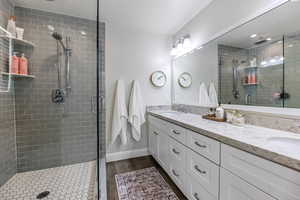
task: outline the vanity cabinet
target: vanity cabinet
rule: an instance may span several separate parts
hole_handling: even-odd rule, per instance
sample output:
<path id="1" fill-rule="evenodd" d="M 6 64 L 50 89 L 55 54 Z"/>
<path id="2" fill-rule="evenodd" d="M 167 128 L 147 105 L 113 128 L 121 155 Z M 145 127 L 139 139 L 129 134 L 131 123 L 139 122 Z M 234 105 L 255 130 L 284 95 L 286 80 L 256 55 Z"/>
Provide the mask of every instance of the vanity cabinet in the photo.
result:
<path id="1" fill-rule="evenodd" d="M 196 200 L 217 200 L 219 192 L 219 166 L 211 160 L 215 160 L 215 155 L 210 153 L 213 145 L 204 138 L 199 139 L 198 137 L 189 137 L 194 134 L 198 134 L 176 125 L 151 116 L 148 117 L 149 141 L 149 151 L 151 154 L 168 174 L 174 182 L 189 199 Z M 189 149 L 187 139 L 190 138 L 197 138 L 198 144 L 207 145 L 201 147 L 203 153 L 206 157 L 193 151 L 191 147 Z M 217 156 L 220 156 L 218 151 Z M 195 144 L 196 141 L 192 140 Z M 216 140 L 215 142 L 220 145 Z"/>
<path id="2" fill-rule="evenodd" d="M 221 166 L 242 179 L 255 186 L 266 193 L 269 194 L 277 199 L 284 200 L 300 200 L 300 173 L 270 161 L 264 159 L 243 151 L 237 149 L 224 144 L 222 144 L 221 149 L 222 149 L 221 154 Z"/>
<path id="3" fill-rule="evenodd" d="M 152 155 L 169 175 L 175 183 L 189 199 L 194 200 L 300 200 L 300 173 L 275 163 L 222 143 L 220 142 L 195 132 L 152 116 L 148 116 L 149 136 L 149 151 Z"/>
<path id="4" fill-rule="evenodd" d="M 221 167 L 220 174 L 220 200 L 275 200 L 277 199 L 273 198 L 260 190 L 244 181 L 238 177 L 232 174 L 228 171 L 222 168 Z"/>
<path id="5" fill-rule="evenodd" d="M 153 157 L 157 157 L 158 155 L 158 141 L 159 133 L 155 130 L 154 126 L 150 125 L 149 128 L 149 134 L 148 145 L 148 149 L 150 153 Z"/>

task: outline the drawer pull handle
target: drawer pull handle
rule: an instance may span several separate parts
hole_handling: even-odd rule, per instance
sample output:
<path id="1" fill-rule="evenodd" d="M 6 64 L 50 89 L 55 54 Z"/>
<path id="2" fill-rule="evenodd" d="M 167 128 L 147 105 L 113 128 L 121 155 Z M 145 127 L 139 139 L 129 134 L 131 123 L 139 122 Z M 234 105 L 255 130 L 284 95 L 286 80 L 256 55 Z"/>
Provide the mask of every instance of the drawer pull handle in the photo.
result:
<path id="1" fill-rule="evenodd" d="M 178 154 L 176 155 L 180 154 L 180 152 L 173 148 L 173 150 L 172 148 L 173 153 Z"/>
<path id="2" fill-rule="evenodd" d="M 199 196 L 198 198 L 198 193 L 194 193 L 194 195 L 192 196 L 194 196 L 196 200 L 200 200 Z"/>
<path id="3" fill-rule="evenodd" d="M 194 167 L 198 172 L 202 174 L 206 174 L 206 171 L 199 169 L 198 165 L 195 165 Z"/>
<path id="4" fill-rule="evenodd" d="M 158 133 L 154 131 L 153 133 L 156 135 L 160 135 Z"/>
<path id="5" fill-rule="evenodd" d="M 203 145 L 199 143 L 196 141 L 195 143 L 198 147 L 203 148 L 207 148 L 207 146 L 205 145 Z"/>
<path id="6" fill-rule="evenodd" d="M 177 135 L 180 135 L 181 133 L 175 130 L 172 131 L 172 132 Z"/>
<path id="7" fill-rule="evenodd" d="M 179 173 L 178 175 L 175 171 L 176 170 L 172 170 L 173 175 L 176 175 L 174 176 L 179 177 Z"/>

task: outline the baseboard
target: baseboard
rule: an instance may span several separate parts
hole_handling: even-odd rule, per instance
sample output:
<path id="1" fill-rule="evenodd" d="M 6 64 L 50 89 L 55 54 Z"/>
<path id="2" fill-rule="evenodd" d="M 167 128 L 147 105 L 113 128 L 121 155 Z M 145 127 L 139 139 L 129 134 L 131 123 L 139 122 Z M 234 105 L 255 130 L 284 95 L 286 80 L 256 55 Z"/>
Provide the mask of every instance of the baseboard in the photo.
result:
<path id="1" fill-rule="evenodd" d="M 122 160 L 133 158 L 145 156 L 150 155 L 147 148 L 143 149 L 141 149 L 126 151 L 119 152 L 113 153 L 108 153 L 106 156 L 106 162 L 110 162 Z"/>

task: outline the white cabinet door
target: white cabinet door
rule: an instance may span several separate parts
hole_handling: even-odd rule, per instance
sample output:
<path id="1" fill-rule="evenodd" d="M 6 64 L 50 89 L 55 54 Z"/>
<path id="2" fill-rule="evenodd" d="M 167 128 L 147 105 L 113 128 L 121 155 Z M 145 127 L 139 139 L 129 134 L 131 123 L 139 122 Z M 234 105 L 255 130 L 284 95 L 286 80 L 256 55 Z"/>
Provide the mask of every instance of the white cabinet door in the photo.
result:
<path id="1" fill-rule="evenodd" d="M 152 156 L 157 159 L 158 153 L 158 136 L 159 134 L 155 128 L 151 125 L 149 125 L 149 151 Z"/>
<path id="2" fill-rule="evenodd" d="M 255 187 L 249 184 L 243 180 L 224 169 L 222 167 L 220 171 L 221 175 L 220 180 L 221 181 L 220 186 L 220 200 L 275 200 L 277 199 L 273 198 Z"/>
<path id="3" fill-rule="evenodd" d="M 169 171 L 169 159 L 168 142 L 169 136 L 167 134 L 163 133 L 159 133 L 158 136 L 157 141 L 158 139 L 158 160 L 159 162 L 166 171 Z"/>

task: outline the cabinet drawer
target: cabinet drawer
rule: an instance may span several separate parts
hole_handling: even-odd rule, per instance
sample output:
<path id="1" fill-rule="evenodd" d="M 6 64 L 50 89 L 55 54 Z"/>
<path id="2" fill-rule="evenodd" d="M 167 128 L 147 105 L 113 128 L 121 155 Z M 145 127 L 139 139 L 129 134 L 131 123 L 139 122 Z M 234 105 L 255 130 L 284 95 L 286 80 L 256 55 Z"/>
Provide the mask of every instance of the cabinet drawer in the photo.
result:
<path id="1" fill-rule="evenodd" d="M 150 115 L 149 114 L 148 119 L 149 125 L 151 125 L 163 130 L 166 132 L 167 132 L 168 126 L 168 122 L 165 121 Z"/>
<path id="2" fill-rule="evenodd" d="M 220 187 L 220 200 L 275 200 L 275 198 L 273 198 L 260 190 L 249 184 L 243 180 L 227 171 L 225 169 L 221 168 L 221 172 L 220 182 L 221 180 Z"/>
<path id="3" fill-rule="evenodd" d="M 256 156 L 240 150 L 231 147 L 227 145 L 222 144 L 221 149 L 221 165 L 226 169 L 230 171 L 258 188 L 276 198 L 280 200 L 300 200 L 300 173 L 267 160 L 260 158 Z"/>
<path id="4" fill-rule="evenodd" d="M 186 191 L 186 187 L 188 187 L 186 176 L 186 174 L 185 169 L 180 166 L 177 162 L 170 162 L 169 169 L 170 170 L 169 172 L 170 176 L 172 179 L 176 184 L 183 192 Z"/>
<path id="5" fill-rule="evenodd" d="M 217 141 L 204 136 L 198 133 L 192 132 L 194 131 L 187 130 L 187 146 L 194 150 L 196 152 L 207 158 L 212 161 L 216 163 L 216 164 L 220 164 L 220 142 Z"/>
<path id="6" fill-rule="evenodd" d="M 219 189 L 219 166 L 218 166 L 212 162 L 205 158 L 199 155 L 191 150 L 188 150 L 187 157 L 187 172 L 190 176 L 194 177 L 197 182 L 206 190 L 211 194 L 216 197 L 218 197 Z"/>
<path id="7" fill-rule="evenodd" d="M 189 175 L 187 175 L 187 180 L 189 180 L 189 182 L 188 186 L 186 190 L 187 196 L 188 196 L 190 200 L 218 200 L 218 198 L 212 195 L 205 190 L 195 179 L 195 178 Z"/>
<path id="8" fill-rule="evenodd" d="M 175 140 L 170 137 L 169 138 L 169 142 L 168 147 L 171 162 L 175 162 L 183 168 L 185 168 L 186 158 L 186 154 L 187 148 Z"/>
<path id="9" fill-rule="evenodd" d="M 168 126 L 168 132 L 169 136 L 173 137 L 175 139 L 183 144 L 185 144 L 186 140 L 186 129 L 182 127 L 178 126 L 174 124 L 169 123 Z"/>

